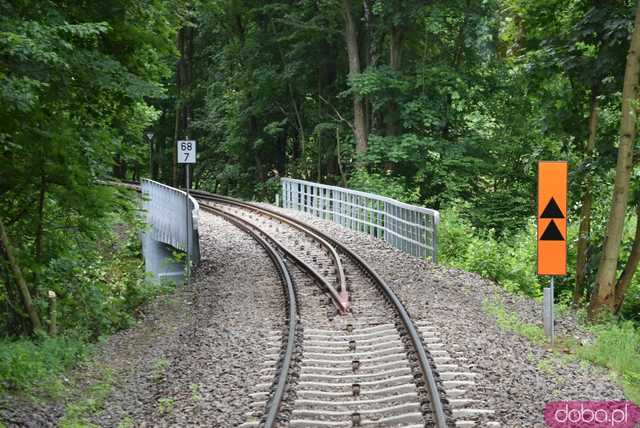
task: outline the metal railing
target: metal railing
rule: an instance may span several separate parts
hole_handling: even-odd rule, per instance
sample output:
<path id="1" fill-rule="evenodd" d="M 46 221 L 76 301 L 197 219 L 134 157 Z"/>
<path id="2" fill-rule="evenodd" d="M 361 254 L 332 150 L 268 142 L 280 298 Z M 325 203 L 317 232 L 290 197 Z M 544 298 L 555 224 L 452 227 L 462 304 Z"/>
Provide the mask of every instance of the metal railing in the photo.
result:
<path id="1" fill-rule="evenodd" d="M 364 192 L 289 178 L 281 178 L 283 207 L 308 213 L 321 218 L 331 220 L 350 229 L 363 232 L 388 242 L 394 247 L 420 258 L 430 257 L 432 261 L 437 262 L 437 229 L 439 222 L 439 211 L 411 205 L 386 197 Z"/>
<path id="2" fill-rule="evenodd" d="M 141 186 L 144 199 L 144 208 L 147 213 L 147 222 L 150 226 L 150 230 L 146 232 L 152 239 L 169 245 L 175 248 L 186 252 L 188 243 L 191 250 L 191 260 L 194 264 L 200 261 L 199 235 L 198 230 L 199 204 L 193 197 L 189 197 L 189 205 L 190 221 L 187 233 L 187 209 L 185 205 L 186 192 L 148 179 L 141 179 Z"/>

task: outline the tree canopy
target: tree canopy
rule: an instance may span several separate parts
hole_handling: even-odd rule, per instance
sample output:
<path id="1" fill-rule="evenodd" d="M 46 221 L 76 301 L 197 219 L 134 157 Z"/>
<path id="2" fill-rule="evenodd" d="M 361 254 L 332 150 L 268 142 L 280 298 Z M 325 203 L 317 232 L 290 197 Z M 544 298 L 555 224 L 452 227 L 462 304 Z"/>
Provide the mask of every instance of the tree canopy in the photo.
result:
<path id="1" fill-rule="evenodd" d="M 629 290 L 610 310 L 634 318 L 640 306 L 639 286 L 633 279 L 640 251 L 633 229 L 639 204 L 633 142 L 622 144 L 631 129 L 635 132 L 635 115 L 626 116 L 622 105 L 635 105 L 637 94 L 622 91 L 626 84 L 635 84 L 629 69 L 637 3 L 631 1 L 557 0 L 435 0 L 430 2 L 390 0 L 232 0 L 198 1 L 131 0 L 68 2 L 60 1 L 0 0 L 0 218 L 7 230 L 6 247 L 12 247 L 40 314 L 46 306 L 44 272 L 59 270 L 103 230 L 106 219 L 119 209 L 117 193 L 96 183 L 106 177 L 136 180 L 144 176 L 175 185 L 181 184 L 183 171 L 176 165 L 174 141 L 188 137 L 198 141 L 199 158 L 192 177 L 195 188 L 258 199 L 271 199 L 283 175 L 377 192 L 412 203 L 456 212 L 474 232 L 508 243 L 527 231 L 536 207 L 536 164 L 540 159 L 564 159 L 570 162 L 570 261 L 573 274 L 560 281 L 576 291 L 561 296 L 579 306 L 606 282 L 596 274 L 603 254 L 614 262 L 609 268 L 620 289 Z M 3 333 L 28 332 L 17 289 L 9 285 L 0 294 L 1 314 L 24 321 L 0 323 Z M 627 189 L 629 204 L 612 202 L 618 157 L 631 155 L 629 178 L 618 177 L 615 189 Z M 1 273 L 6 284 L 16 284 L 5 249 Z M 604 244 L 613 224 L 620 232 L 618 250 Z M 611 220 L 614 211 L 624 214 Z"/>

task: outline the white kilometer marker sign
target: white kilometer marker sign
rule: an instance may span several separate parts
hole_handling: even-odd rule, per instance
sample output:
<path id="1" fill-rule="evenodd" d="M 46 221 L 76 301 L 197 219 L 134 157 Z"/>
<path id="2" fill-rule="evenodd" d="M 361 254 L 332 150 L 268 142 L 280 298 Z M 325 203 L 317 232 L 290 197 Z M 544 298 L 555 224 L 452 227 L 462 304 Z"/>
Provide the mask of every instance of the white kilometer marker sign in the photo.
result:
<path id="1" fill-rule="evenodd" d="M 178 164 L 187 164 L 196 163 L 196 142 L 193 140 L 177 140 Z"/>
<path id="2" fill-rule="evenodd" d="M 190 177 L 189 164 L 196 164 L 196 141 L 187 139 L 185 140 L 177 140 L 177 160 L 178 164 L 185 164 L 186 194 L 186 234 L 187 240 L 186 247 L 187 251 L 186 266 L 187 286 L 190 286 L 191 266 L 191 249 L 189 240 L 192 216 L 189 207 L 189 197 L 190 185 L 189 181 Z"/>

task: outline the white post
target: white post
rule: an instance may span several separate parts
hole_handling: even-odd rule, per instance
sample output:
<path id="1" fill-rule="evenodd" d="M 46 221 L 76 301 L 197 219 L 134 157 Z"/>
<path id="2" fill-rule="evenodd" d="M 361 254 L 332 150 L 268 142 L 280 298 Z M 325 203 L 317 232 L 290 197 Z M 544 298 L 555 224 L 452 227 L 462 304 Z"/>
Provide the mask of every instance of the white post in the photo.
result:
<path id="1" fill-rule="evenodd" d="M 550 337 L 551 343 L 553 346 L 555 339 L 555 326 L 554 303 L 554 281 L 555 277 L 551 275 L 550 294 Z"/>
<path id="2" fill-rule="evenodd" d="M 547 337 L 549 337 L 550 342 L 553 346 L 555 339 L 555 331 L 554 308 L 554 276 L 551 276 L 551 281 L 550 286 L 543 289 L 543 320 L 544 332 Z"/>
<path id="3" fill-rule="evenodd" d="M 186 226 L 186 252 L 187 256 L 186 263 L 186 268 L 187 286 L 190 286 L 191 266 L 191 254 L 190 233 L 192 229 L 192 214 L 190 208 L 190 172 L 189 163 L 196 163 L 196 142 L 188 139 L 188 137 L 184 140 L 180 140 L 176 141 L 177 145 L 177 152 L 178 156 L 177 160 L 179 164 L 185 164 L 185 178 L 186 190 L 185 194 Z"/>
<path id="4" fill-rule="evenodd" d="M 191 258 L 190 235 L 191 229 L 190 229 L 192 217 L 190 207 L 190 193 L 189 186 L 190 188 L 189 179 L 190 172 L 189 169 L 189 163 L 185 164 L 186 176 L 186 197 L 185 201 L 186 209 L 186 242 L 187 256 L 186 265 L 187 287 L 191 286 L 190 285 L 191 267 Z"/>

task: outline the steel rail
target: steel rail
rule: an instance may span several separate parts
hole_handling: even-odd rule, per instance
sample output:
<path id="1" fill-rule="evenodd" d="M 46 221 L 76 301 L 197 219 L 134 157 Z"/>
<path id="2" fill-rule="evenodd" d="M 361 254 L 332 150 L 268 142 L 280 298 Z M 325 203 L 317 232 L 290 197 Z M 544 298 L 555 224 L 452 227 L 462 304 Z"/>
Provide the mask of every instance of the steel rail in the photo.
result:
<path id="1" fill-rule="evenodd" d="M 430 398 L 435 428 L 447 428 L 446 416 L 434 374 L 419 335 L 405 308 L 395 294 L 381 277 L 360 257 L 344 245 L 336 240 L 315 228 L 287 215 L 278 212 L 272 209 L 260 206 L 233 198 L 217 195 L 202 191 L 192 190 L 191 193 L 196 197 L 211 200 L 220 200 L 264 213 L 287 222 L 305 233 L 310 233 L 316 235 L 333 244 L 351 257 L 368 273 L 380 287 L 384 294 L 393 305 L 410 337 L 412 344 L 418 355 L 418 360 Z M 271 406 L 273 411 L 277 413 L 279 406 Z M 206 205 L 207 210 L 215 210 Z M 289 329 L 289 338 L 293 333 Z M 252 236 L 258 236 L 251 231 Z M 227 214 L 221 210 L 220 213 Z M 338 256 L 336 261 L 340 261 Z"/>
<path id="2" fill-rule="evenodd" d="M 240 229 L 244 231 L 254 238 L 266 251 L 269 256 L 272 260 L 281 278 L 286 285 L 289 307 L 289 320 L 287 341 L 287 345 L 284 354 L 281 358 L 282 362 L 278 376 L 277 384 L 269 402 L 267 414 L 263 426 L 266 428 L 273 428 L 276 424 L 276 420 L 279 414 L 279 410 L 282 403 L 287 386 L 288 378 L 296 342 L 296 333 L 298 321 L 298 312 L 293 280 L 283 259 L 277 252 L 255 229 L 272 239 L 267 233 L 241 218 L 237 216 L 207 205 L 202 204 L 201 208 L 223 218 Z"/>
<path id="3" fill-rule="evenodd" d="M 288 217 L 275 212 L 270 212 L 270 216 L 291 226 L 310 236 L 314 239 L 321 243 L 321 245 L 327 248 L 336 265 L 339 281 L 339 292 L 337 293 L 330 291 L 332 297 L 339 307 L 340 311 L 345 313 L 349 306 L 349 300 L 345 275 L 341 260 L 335 248 L 317 231 L 312 231 L 304 225 Z M 261 211 L 260 207 L 237 200 L 232 198 L 222 197 L 205 192 L 194 190 L 189 191 L 193 196 L 215 201 L 216 200 L 224 202 L 231 201 L 235 204 L 254 211 Z M 327 283 L 327 287 L 334 288 Z"/>
<path id="4" fill-rule="evenodd" d="M 294 218 L 271 209 L 242 201 L 232 198 L 216 195 L 201 191 L 192 191 L 195 197 L 204 199 L 224 201 L 230 204 L 246 207 L 279 219 L 285 219 L 289 223 L 295 223 L 301 228 L 306 229 L 305 233 L 311 233 L 322 237 L 325 241 L 329 242 L 353 259 L 363 268 L 379 286 L 385 296 L 392 304 L 401 319 L 402 323 L 408 334 L 412 345 L 417 354 L 419 365 L 423 375 L 425 384 L 431 403 L 433 421 L 436 428 L 447 428 L 446 415 L 434 373 L 422 341 L 408 313 L 394 292 L 382 278 L 363 259 L 341 243 L 317 229 Z"/>
<path id="5" fill-rule="evenodd" d="M 331 296 L 334 303 L 339 310 L 341 310 L 341 306 L 337 303 L 339 300 L 339 296 L 336 291 L 321 274 L 292 251 L 287 248 L 284 244 L 274 237 L 263 232 L 276 246 L 290 258 L 296 262 L 301 268 L 307 272 L 324 287 Z M 219 210 L 218 209 L 206 204 L 201 204 L 202 207 Z M 251 225 L 257 229 L 263 230 Z M 249 224 L 246 220 L 242 220 Z M 241 217 L 233 216 L 239 218 Z"/>

